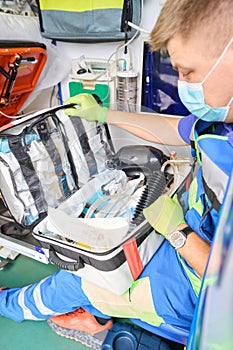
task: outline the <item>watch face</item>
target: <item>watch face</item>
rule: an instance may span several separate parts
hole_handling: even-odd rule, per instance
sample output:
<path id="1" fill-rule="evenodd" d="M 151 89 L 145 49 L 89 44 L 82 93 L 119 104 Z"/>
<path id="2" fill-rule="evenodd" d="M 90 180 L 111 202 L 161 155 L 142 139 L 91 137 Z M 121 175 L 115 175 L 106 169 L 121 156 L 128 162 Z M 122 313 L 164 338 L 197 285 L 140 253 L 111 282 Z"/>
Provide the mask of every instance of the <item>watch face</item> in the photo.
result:
<path id="1" fill-rule="evenodd" d="M 185 235 L 180 231 L 175 231 L 171 233 L 170 233 L 169 237 L 169 241 L 172 246 L 176 249 L 178 249 L 182 247 L 185 243 L 186 239 Z"/>

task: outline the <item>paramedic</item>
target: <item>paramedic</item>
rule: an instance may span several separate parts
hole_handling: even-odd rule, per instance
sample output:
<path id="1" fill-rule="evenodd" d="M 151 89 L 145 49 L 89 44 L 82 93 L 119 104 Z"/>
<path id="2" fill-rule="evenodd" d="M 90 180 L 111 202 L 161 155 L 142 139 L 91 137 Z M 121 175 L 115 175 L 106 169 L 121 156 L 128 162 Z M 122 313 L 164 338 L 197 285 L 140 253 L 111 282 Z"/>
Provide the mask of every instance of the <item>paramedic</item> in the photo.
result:
<path id="1" fill-rule="evenodd" d="M 98 338 L 98 333 L 111 326 L 111 320 L 104 321 L 98 317 L 108 318 L 112 316 L 141 320 L 138 324 L 147 329 L 152 324 L 154 333 L 168 324 L 170 330 L 180 330 L 188 335 L 197 298 L 208 257 L 210 247 L 231 168 L 233 156 L 233 105 L 232 101 L 233 91 L 233 11 L 232 0 L 167 0 L 152 31 L 150 43 L 153 50 L 167 49 L 173 65 L 179 72 L 178 90 L 182 101 L 192 114 L 181 119 L 161 117 L 156 115 L 136 114 L 115 111 L 100 107 L 90 95 L 83 94 L 72 97 L 69 101 L 79 105 L 80 109 L 72 108 L 66 113 L 94 121 L 105 122 L 115 125 L 151 142 L 173 145 L 184 145 L 189 142 L 189 135 L 194 142 L 196 155 L 201 165 L 190 187 L 188 198 L 188 209 L 183 220 L 177 223 L 169 233 L 161 228 L 161 223 L 154 220 L 150 213 L 145 216 L 154 228 L 163 235 L 166 239 L 146 267 L 138 280 L 134 282 L 129 291 L 121 296 L 116 296 L 81 279 L 73 273 L 61 271 L 35 284 L 22 288 L 3 290 L 0 294 L 0 314 L 18 321 L 29 319 L 39 320 L 50 318 L 50 324 L 56 332 L 83 341 L 88 338 Z M 171 239 L 173 230 L 181 231 L 185 230 L 187 234 L 181 246 L 175 250 Z M 168 205 L 180 206 L 171 199 Z M 156 201 L 150 208 L 156 210 Z"/>

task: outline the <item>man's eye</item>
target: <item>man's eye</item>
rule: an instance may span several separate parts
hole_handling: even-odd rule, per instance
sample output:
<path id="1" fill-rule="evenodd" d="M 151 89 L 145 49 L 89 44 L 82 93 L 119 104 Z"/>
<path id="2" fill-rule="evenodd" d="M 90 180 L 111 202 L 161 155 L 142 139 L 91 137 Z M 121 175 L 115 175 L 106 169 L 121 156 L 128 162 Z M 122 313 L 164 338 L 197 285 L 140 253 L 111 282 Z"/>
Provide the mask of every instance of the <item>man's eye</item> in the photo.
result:
<path id="1" fill-rule="evenodd" d="M 183 80 L 190 81 L 190 80 L 192 76 L 192 71 L 179 71 L 179 79 Z"/>
<path id="2" fill-rule="evenodd" d="M 183 77 L 188 77 L 190 75 L 191 71 L 186 71 L 188 72 L 179 72 L 181 73 Z"/>

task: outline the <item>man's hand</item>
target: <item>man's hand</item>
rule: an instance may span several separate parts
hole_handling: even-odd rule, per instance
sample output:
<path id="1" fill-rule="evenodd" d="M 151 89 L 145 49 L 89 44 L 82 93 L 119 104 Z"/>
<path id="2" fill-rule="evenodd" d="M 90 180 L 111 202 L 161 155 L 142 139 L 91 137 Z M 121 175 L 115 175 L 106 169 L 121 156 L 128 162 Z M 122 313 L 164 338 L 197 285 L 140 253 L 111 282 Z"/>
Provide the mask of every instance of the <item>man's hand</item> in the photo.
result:
<path id="1" fill-rule="evenodd" d="M 155 230 L 161 234 L 167 239 L 169 233 L 175 229 L 179 224 L 184 223 L 184 219 L 183 210 L 177 199 L 177 195 L 172 198 L 167 195 L 162 195 L 148 207 L 143 210 L 143 213 L 146 219 Z"/>
<path id="2" fill-rule="evenodd" d="M 64 113 L 70 116 L 75 116 L 86 119 L 86 120 L 91 121 L 98 121 L 102 123 L 104 123 L 106 118 L 108 109 L 105 107 L 101 107 L 97 102 L 95 98 L 90 94 L 85 93 L 83 94 L 79 94 L 70 98 L 64 102 L 66 103 L 64 104 L 69 104 L 73 103 L 77 105 L 77 109 L 75 105 L 73 108 L 67 108 Z"/>

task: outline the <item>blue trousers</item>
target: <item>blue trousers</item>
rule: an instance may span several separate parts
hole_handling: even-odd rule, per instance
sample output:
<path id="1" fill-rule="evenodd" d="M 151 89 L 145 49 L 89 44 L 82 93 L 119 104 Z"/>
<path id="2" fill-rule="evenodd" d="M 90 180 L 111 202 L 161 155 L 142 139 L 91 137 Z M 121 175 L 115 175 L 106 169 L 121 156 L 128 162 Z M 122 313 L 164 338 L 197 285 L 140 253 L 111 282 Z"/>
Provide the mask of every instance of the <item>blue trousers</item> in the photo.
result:
<path id="1" fill-rule="evenodd" d="M 82 290 L 81 285 L 81 280 L 78 276 L 63 270 L 60 271 L 36 283 L 23 288 L 19 288 L 4 290 L 0 293 L 0 313 L 1 315 L 19 322 L 26 320 L 44 320 L 49 318 L 52 316 L 65 313 L 76 310 L 77 308 L 82 307 L 96 316 L 104 317 L 108 318 L 109 316 L 103 314 L 91 305 L 91 303 Z"/>
<path id="2" fill-rule="evenodd" d="M 186 273 L 181 264 L 176 252 L 166 240 L 143 270 L 140 278 L 149 277 L 152 295 L 155 308 L 158 314 L 163 318 L 164 322 L 160 327 L 155 327 L 139 319 L 132 319 L 133 322 L 146 329 L 152 332 L 166 337 L 169 332 L 176 335 L 171 338 L 176 341 L 177 329 L 181 334 L 182 338 L 187 337 L 190 329 L 194 310 L 197 299 Z M 73 311 L 81 307 L 96 316 L 108 318 L 112 315 L 105 315 L 94 307 L 91 302 L 82 290 L 82 279 L 75 274 L 62 270 L 36 283 L 25 287 L 0 291 L 0 314 L 6 317 L 14 320 L 20 322 L 24 320 L 45 320 L 53 316 Z M 165 328 L 164 333 L 160 332 Z"/>

